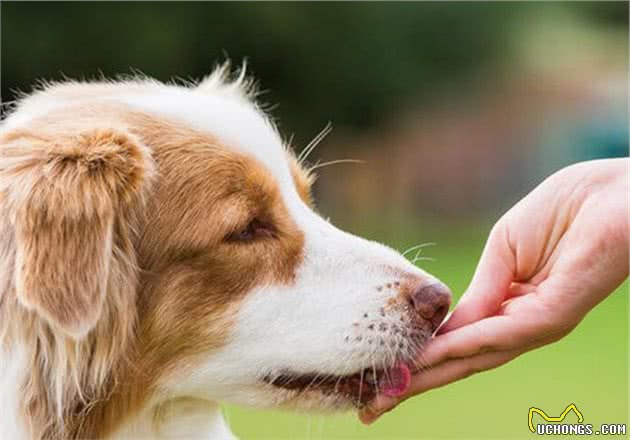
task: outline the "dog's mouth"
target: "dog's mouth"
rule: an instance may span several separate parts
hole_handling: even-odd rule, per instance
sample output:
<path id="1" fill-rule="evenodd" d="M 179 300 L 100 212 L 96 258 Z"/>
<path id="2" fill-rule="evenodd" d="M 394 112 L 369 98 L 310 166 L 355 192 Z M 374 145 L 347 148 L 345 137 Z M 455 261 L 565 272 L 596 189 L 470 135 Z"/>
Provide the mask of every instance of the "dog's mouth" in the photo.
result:
<path id="1" fill-rule="evenodd" d="M 365 369 L 350 375 L 334 375 L 311 373 L 304 374 L 293 372 L 289 370 L 283 370 L 276 374 L 263 376 L 263 381 L 276 387 L 303 393 L 314 391 L 329 395 L 341 395 L 346 397 L 359 408 L 363 407 L 366 403 L 373 399 L 377 394 L 381 393 L 387 396 L 402 396 L 409 390 L 411 381 L 411 370 L 405 362 L 397 362 L 393 367 L 384 369 Z"/>

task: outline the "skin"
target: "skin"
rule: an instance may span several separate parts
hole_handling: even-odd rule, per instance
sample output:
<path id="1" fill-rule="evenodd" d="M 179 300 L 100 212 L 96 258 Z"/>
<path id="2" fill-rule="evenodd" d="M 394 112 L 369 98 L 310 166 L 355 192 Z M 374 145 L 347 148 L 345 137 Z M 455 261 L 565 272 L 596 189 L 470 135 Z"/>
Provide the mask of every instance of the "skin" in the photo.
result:
<path id="1" fill-rule="evenodd" d="M 573 330 L 586 314 L 618 287 L 629 275 L 629 225 L 630 159 L 622 158 L 579 163 L 560 170 L 548 178 L 504 215 L 492 229 L 470 285 L 450 317 L 442 326 L 421 358 L 421 364 L 432 367 L 413 376 L 409 392 L 405 396 L 394 398 L 379 395 L 359 415 L 362 422 L 368 424 L 410 397 L 501 365 L 532 349 L 557 341 Z"/>

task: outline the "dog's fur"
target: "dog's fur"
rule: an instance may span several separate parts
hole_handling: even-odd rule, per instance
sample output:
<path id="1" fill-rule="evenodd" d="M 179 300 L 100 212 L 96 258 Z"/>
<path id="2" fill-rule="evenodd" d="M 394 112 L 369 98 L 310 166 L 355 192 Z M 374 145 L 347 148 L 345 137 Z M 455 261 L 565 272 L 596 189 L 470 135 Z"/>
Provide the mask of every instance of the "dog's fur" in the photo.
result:
<path id="1" fill-rule="evenodd" d="M 282 142 L 276 130 L 254 102 L 245 80 L 228 81 L 222 68 L 196 86 L 167 85 L 146 79 L 106 82 L 49 84 L 21 100 L 2 123 L 0 170 L 0 302 L 1 389 L 0 433 L 4 439 L 73 438 L 230 437 L 216 402 L 227 401 L 248 405 L 346 409 L 357 402 L 346 393 L 311 387 L 296 389 L 272 385 L 273 380 L 286 372 L 340 377 L 370 368 L 385 368 L 402 359 L 411 360 L 434 329 L 413 317 L 408 305 L 409 292 L 434 280 L 392 250 L 338 230 L 312 210 L 310 187 L 312 178 Z"/>

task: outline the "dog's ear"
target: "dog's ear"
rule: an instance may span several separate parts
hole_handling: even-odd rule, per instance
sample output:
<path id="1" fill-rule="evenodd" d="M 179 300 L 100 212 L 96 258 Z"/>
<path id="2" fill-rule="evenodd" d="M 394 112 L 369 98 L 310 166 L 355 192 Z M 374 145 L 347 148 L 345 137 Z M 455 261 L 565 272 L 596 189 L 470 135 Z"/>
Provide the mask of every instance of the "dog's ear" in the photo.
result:
<path id="1" fill-rule="evenodd" d="M 101 313 L 110 276 L 111 259 L 116 252 L 122 222 L 127 221 L 131 211 L 138 208 L 150 179 L 152 163 L 148 150 L 133 136 L 121 129 L 96 129 L 69 136 L 47 136 L 24 132 L 7 135 L 3 141 L 3 154 L 0 176 L 15 236 L 16 251 L 15 262 L 15 287 L 19 302 L 28 309 L 33 310 L 51 325 L 60 329 L 75 339 L 81 339 L 95 326 Z"/>

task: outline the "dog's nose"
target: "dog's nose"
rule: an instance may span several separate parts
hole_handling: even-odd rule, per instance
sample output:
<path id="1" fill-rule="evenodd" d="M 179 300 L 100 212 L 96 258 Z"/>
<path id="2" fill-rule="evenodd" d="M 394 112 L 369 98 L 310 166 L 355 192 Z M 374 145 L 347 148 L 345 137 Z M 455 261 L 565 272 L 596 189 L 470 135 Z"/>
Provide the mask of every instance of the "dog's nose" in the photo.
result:
<path id="1" fill-rule="evenodd" d="M 433 284 L 423 286 L 415 290 L 410 296 L 410 300 L 413 307 L 420 316 L 431 324 L 432 331 L 436 330 L 443 320 L 448 312 L 452 295 L 449 289 L 443 284 L 438 282 Z"/>

